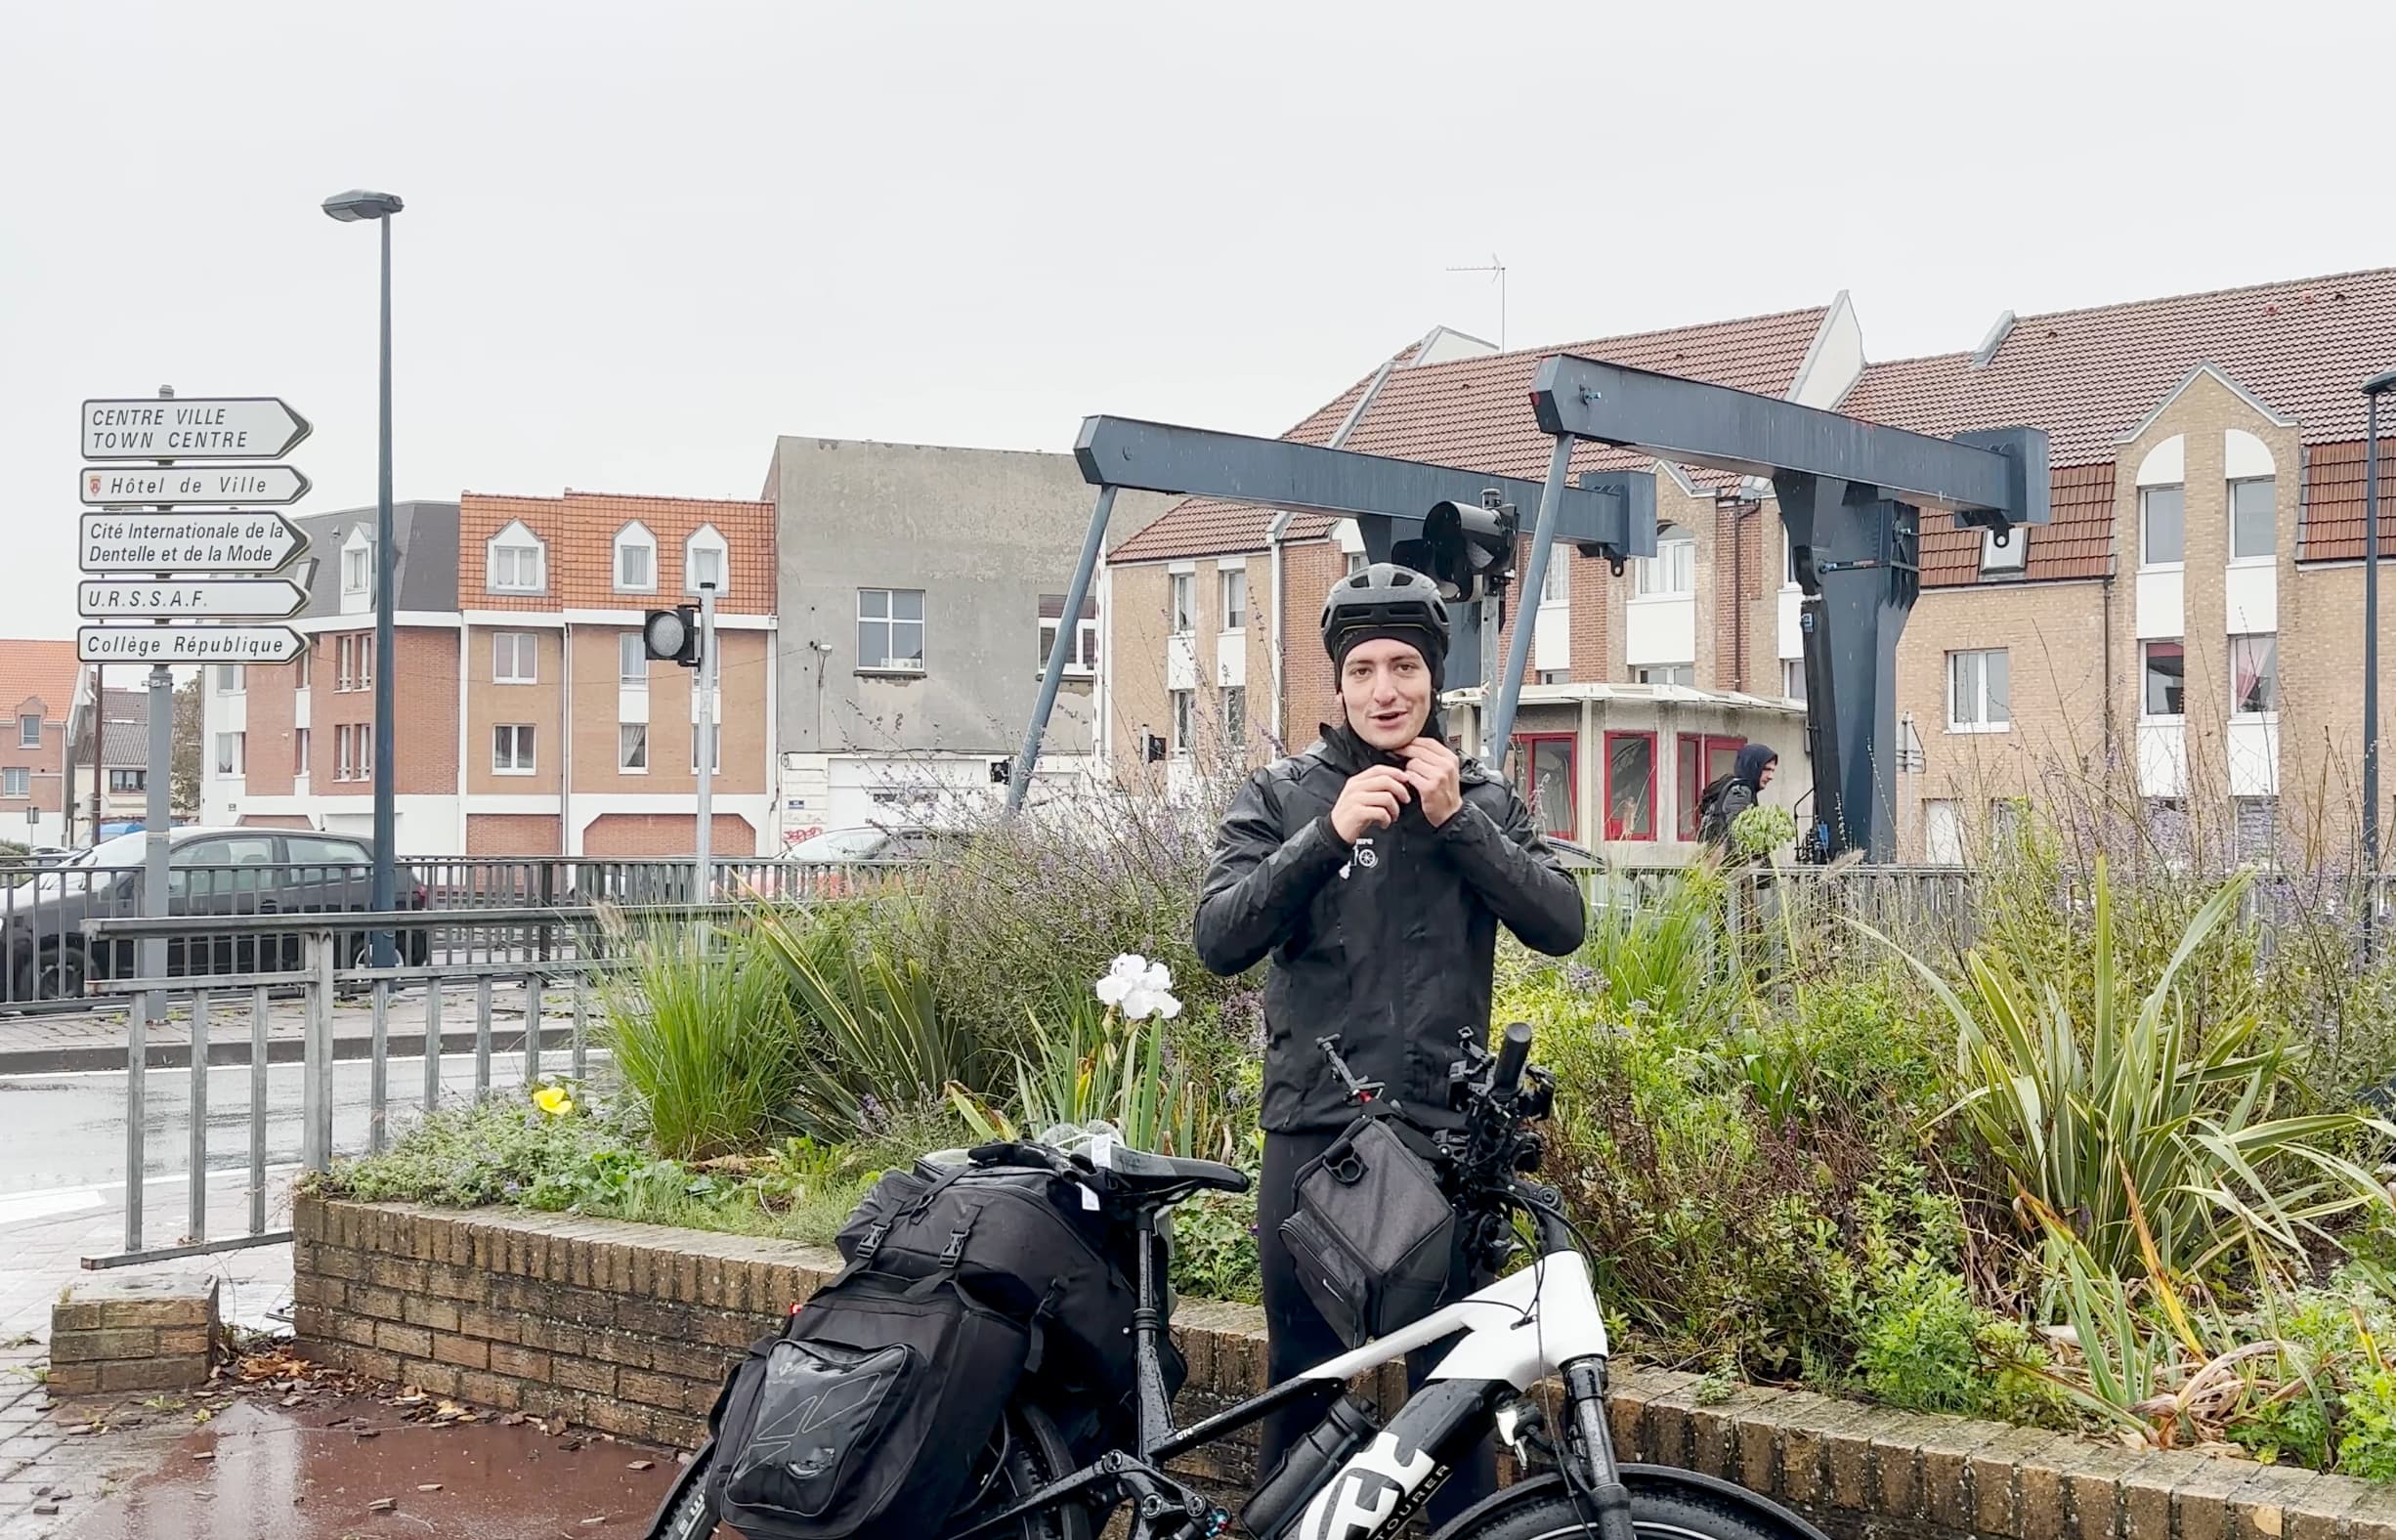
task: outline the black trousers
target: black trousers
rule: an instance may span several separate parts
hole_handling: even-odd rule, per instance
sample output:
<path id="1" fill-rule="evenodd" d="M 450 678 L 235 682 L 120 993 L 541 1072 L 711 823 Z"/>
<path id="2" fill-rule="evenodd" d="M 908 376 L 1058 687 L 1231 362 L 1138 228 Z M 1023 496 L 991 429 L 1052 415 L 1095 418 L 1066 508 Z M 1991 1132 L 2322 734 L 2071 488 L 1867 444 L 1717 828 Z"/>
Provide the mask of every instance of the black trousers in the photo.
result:
<path id="1" fill-rule="evenodd" d="M 1258 1202 L 1258 1242 L 1267 1335 L 1268 1378 L 1275 1385 L 1348 1350 L 1348 1346 L 1330 1327 L 1305 1294 L 1279 1229 L 1293 1208 L 1297 1174 L 1339 1137 L 1336 1131 L 1266 1135 Z M 1427 1519 L 1433 1531 L 1497 1489 L 1495 1441 L 1486 1438 L 1457 1469 L 1428 1507 Z M 1309 1433 L 1315 1422 L 1302 1411 L 1269 1416 L 1261 1426 L 1260 1478 L 1273 1471 L 1287 1449 Z M 1447 1348 L 1438 1344 L 1407 1355 L 1409 1387 L 1417 1390 Z"/>

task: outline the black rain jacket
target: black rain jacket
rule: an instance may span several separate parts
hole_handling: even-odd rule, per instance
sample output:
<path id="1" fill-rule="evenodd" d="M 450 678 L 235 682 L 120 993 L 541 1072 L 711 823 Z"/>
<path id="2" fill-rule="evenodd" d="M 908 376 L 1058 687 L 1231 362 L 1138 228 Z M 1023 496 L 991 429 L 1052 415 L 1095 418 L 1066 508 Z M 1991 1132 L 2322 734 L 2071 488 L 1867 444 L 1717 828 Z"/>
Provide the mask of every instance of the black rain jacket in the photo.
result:
<path id="1" fill-rule="evenodd" d="M 1337 1033 L 1340 1052 L 1357 1077 L 1386 1083 L 1387 1092 L 1431 1126 L 1445 1125 L 1448 1077 L 1463 1030 L 1484 1035 L 1489 1025 L 1496 925 L 1502 921 L 1527 945 L 1550 956 L 1570 954 L 1585 937 L 1585 903 L 1514 789 L 1467 758 L 1459 777 L 1464 805 L 1442 826 L 1433 828 L 1411 797 L 1393 826 L 1368 831 L 1351 849 L 1335 834 L 1329 815 L 1348 777 L 1374 763 L 1404 763 L 1362 743 L 1348 729 L 1327 729 L 1314 747 L 1253 774 L 1221 826 L 1196 916 L 1194 940 L 1203 962 L 1218 975 L 1237 974 L 1271 956 L 1263 999 L 1267 1031 L 1262 1124 L 1270 1134 L 1341 1129 L 1356 1112 L 1316 1040 Z"/>

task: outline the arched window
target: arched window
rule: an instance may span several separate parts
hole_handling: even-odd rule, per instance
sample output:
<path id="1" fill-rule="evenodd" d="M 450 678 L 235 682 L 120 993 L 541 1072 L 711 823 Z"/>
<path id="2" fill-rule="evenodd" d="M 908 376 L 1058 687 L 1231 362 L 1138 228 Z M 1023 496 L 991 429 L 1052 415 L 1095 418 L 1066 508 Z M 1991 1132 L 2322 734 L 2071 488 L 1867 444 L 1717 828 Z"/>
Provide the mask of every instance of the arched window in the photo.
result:
<path id="1" fill-rule="evenodd" d="M 646 526 L 636 521 L 625 525 L 616 535 L 614 545 L 614 589 L 622 592 L 655 592 L 658 585 L 656 539 Z"/>
<path id="2" fill-rule="evenodd" d="M 1640 560 L 1637 592 L 1642 596 L 1672 597 L 1693 596 L 1695 540 L 1692 532 L 1676 524 L 1665 524 L 1658 529 L 1655 557 Z"/>

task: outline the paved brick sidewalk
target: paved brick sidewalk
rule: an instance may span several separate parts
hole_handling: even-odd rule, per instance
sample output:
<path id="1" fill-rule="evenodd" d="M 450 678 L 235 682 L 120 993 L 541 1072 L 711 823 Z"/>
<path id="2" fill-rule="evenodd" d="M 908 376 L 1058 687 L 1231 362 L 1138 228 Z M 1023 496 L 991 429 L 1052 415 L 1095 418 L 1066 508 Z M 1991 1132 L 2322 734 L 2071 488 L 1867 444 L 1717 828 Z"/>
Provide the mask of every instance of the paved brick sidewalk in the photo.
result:
<path id="1" fill-rule="evenodd" d="M 162 1452 L 193 1428 L 180 1396 L 173 1392 L 53 1403 L 44 1382 L 51 1307 L 64 1288 L 85 1276 L 80 1258 L 113 1251 L 123 1243 L 122 1202 L 65 1215 L 0 1224 L 0 1540 L 79 1534 L 79 1515 L 135 1474 L 154 1468 Z M 220 1278 L 220 1308 L 226 1322 L 258 1331 L 278 1327 L 288 1310 L 293 1267 L 288 1243 L 160 1264 L 150 1270 Z M 212 1197 L 210 1222 L 217 1234 L 239 1233 L 246 1221 L 246 1196 L 235 1187 Z M 185 1192 L 180 1178 L 150 1181 L 146 1200 L 152 1214 L 180 1214 Z M 269 1225 L 288 1223 L 288 1176 L 278 1181 L 270 1200 Z"/>

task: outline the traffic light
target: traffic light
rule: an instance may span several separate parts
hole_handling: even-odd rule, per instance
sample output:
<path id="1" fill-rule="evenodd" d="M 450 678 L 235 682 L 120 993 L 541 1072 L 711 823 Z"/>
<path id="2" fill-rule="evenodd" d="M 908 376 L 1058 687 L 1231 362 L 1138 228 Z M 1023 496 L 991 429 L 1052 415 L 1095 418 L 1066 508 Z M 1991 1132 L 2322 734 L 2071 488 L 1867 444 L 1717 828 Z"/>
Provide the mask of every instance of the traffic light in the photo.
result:
<path id="1" fill-rule="evenodd" d="M 988 777 L 990 784 L 1003 786 L 1010 784 L 1012 762 L 1011 758 L 993 758 L 988 764 Z"/>
<path id="2" fill-rule="evenodd" d="M 1165 761 L 1167 750 L 1167 742 L 1161 735 L 1142 732 L 1142 755 L 1144 762 L 1153 764 Z"/>
<path id="3" fill-rule="evenodd" d="M 681 606 L 677 608 L 646 612 L 643 626 L 644 651 L 649 659 L 674 662 L 683 667 L 696 667 L 700 662 L 701 642 L 697 607 Z"/>
<path id="4" fill-rule="evenodd" d="M 1497 491 L 1484 492 L 1481 506 L 1442 501 L 1428 511 L 1420 537 L 1398 542 L 1391 549 L 1391 560 L 1429 575 L 1439 584 L 1442 596 L 1452 602 L 1470 602 L 1492 594 L 1511 578 L 1517 552 L 1516 509 L 1501 502 Z"/>

